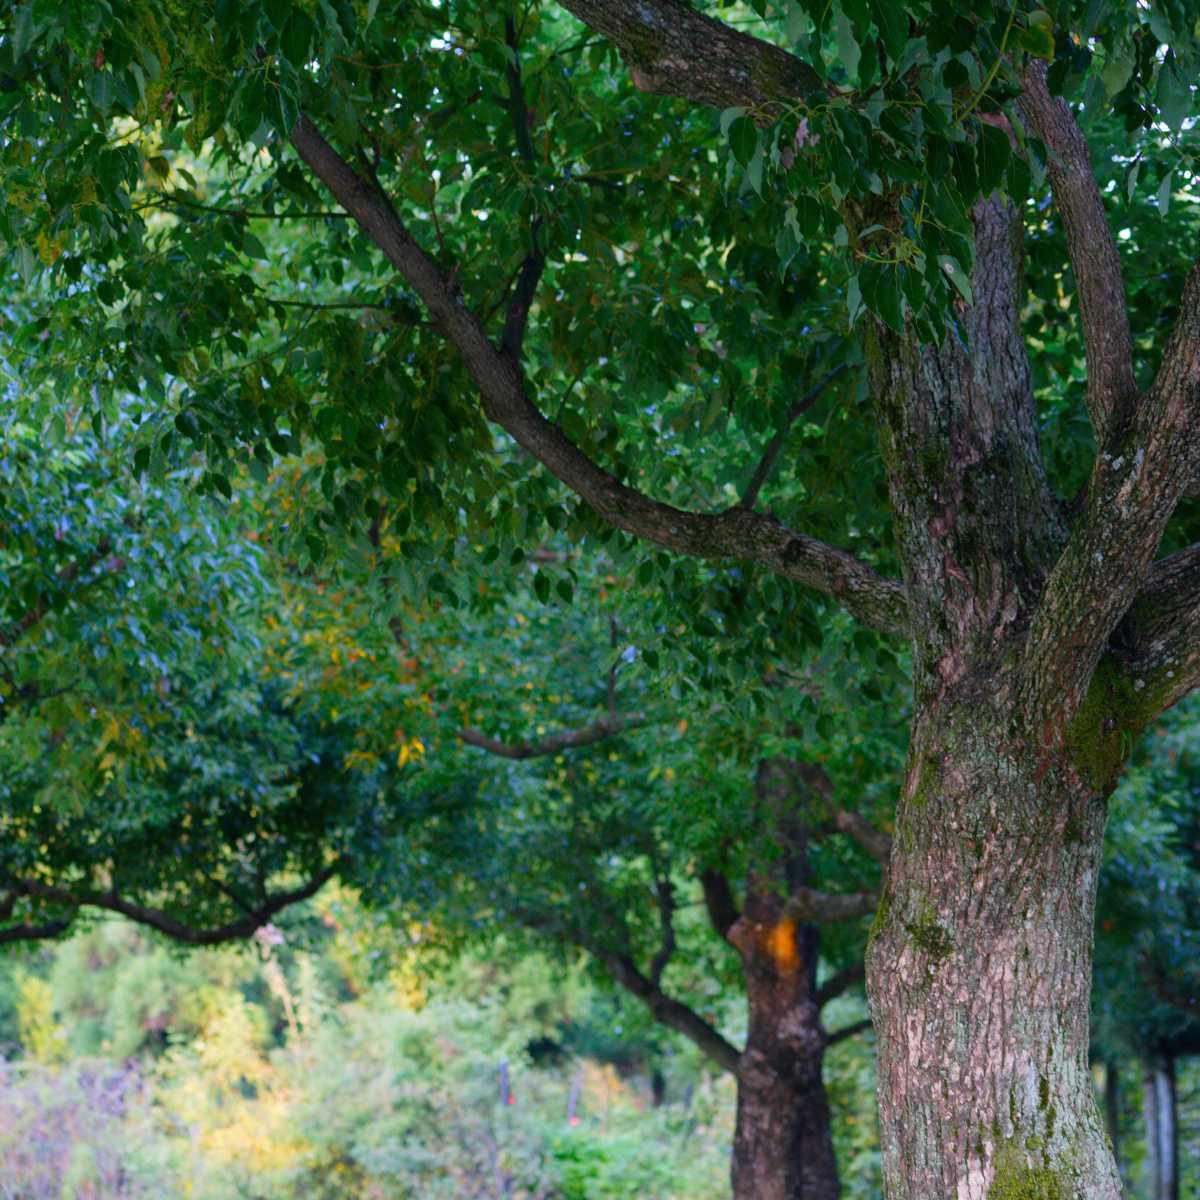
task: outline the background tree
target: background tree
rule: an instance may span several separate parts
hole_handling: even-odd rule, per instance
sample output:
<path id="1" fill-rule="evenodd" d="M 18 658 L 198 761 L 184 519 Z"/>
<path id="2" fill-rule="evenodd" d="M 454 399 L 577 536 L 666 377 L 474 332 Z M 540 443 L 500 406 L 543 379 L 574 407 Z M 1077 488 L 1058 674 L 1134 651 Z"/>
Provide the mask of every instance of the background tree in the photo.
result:
<path id="1" fill-rule="evenodd" d="M 913 737 L 881 920 L 867 960 L 878 1034 L 885 1174 L 890 1197 L 1120 1194 L 1086 1074 L 1090 939 L 1106 799 L 1142 729 L 1194 686 L 1195 560 L 1184 497 L 1196 475 L 1197 281 L 1183 247 L 1167 269 L 1179 282 L 1133 337 L 1120 250 L 1076 112 L 1117 111 L 1165 209 L 1175 180 L 1189 178 L 1194 21 L 1185 6 L 930 9 L 796 4 L 743 32 L 677 1 L 571 0 L 588 34 L 555 9 L 517 14 L 470 4 L 412 9 L 148 4 L 79 20 L 14 5 L 6 32 L 4 239 L 28 278 L 44 263 L 54 302 L 22 319 L 24 343 L 48 335 L 35 366 L 61 382 L 161 397 L 137 465 L 153 467 L 183 433 L 207 452 L 209 486 L 229 492 L 226 461 L 286 449 L 309 430 L 322 440 L 329 519 L 375 518 L 385 488 L 398 526 L 428 554 L 459 530 L 499 551 L 545 522 L 600 541 L 606 525 L 673 554 L 722 561 L 719 576 L 751 580 L 744 624 L 724 627 L 729 675 L 751 676 L 796 583 L 823 593 L 869 628 L 913 644 Z M 1070 271 L 1086 362 L 1085 401 L 1095 446 L 1083 491 L 1073 497 L 1058 466 L 1074 455 L 1040 450 L 1020 259 L 1048 182 L 1061 271 Z M 731 482 L 817 381 L 810 346 L 865 364 L 873 417 L 839 422 L 830 454 L 798 458 L 787 512 L 765 512 Z M 274 259 L 246 222 L 288 215 L 284 195 L 327 225 Z M 668 432 L 725 411 L 732 419 L 691 453 Z M 776 276 L 765 242 L 823 298 L 802 306 Z M 495 442 L 486 417 L 567 490 Z M 216 159 L 229 169 L 211 190 L 188 165 Z M 719 179 L 722 141 L 738 196 L 725 204 Z M 674 562 L 654 561 L 646 582 L 673 587 Z M 862 339 L 836 336 L 844 297 Z M 359 322 L 336 318 L 323 304 L 354 305 Z M 723 630 L 692 608 L 697 634 Z M 626 82 L 677 101 L 641 101 Z"/>

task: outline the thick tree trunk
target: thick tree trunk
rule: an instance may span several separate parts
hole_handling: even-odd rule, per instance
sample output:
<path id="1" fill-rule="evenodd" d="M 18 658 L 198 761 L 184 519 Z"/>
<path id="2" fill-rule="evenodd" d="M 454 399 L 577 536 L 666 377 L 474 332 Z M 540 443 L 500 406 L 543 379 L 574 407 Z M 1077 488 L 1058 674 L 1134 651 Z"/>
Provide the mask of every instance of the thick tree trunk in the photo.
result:
<path id="1" fill-rule="evenodd" d="M 740 942 L 746 967 L 749 1026 L 746 1046 L 739 1060 L 738 1104 L 732 1170 L 734 1200 L 838 1200 L 839 1182 L 828 1103 L 821 1073 L 826 1037 L 809 985 L 808 956 L 801 952 L 806 931 L 788 920 L 746 927 L 743 919 Z"/>
<path id="2" fill-rule="evenodd" d="M 868 950 L 869 993 L 878 1037 L 881 1135 L 888 1200 L 1118 1200 L 1122 1189 L 1095 1100 L 1087 1061 L 1092 922 L 1105 808 L 1090 774 L 1015 733 L 1013 716 L 993 678 L 989 690 L 967 691 L 918 715 L 889 878 Z"/>
<path id="3" fill-rule="evenodd" d="M 1170 1057 L 1160 1056 L 1146 1063 L 1143 1079 L 1143 1097 L 1146 1133 L 1146 1192 L 1149 1200 L 1179 1200 L 1178 1153 L 1178 1135 L 1174 1062 Z"/>

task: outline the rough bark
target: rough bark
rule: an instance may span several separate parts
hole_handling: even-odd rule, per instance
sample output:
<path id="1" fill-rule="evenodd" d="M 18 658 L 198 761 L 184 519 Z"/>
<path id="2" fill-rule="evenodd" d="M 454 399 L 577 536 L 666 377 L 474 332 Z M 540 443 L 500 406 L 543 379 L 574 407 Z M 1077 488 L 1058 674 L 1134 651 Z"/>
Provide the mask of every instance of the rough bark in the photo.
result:
<path id="1" fill-rule="evenodd" d="M 1071 542 L 1041 466 L 1026 354 L 1019 330 L 1020 236 L 1012 211 L 995 200 L 976 207 L 975 305 L 963 314 L 968 336 L 928 348 L 879 333 L 872 371 L 905 578 L 913 605 L 915 721 L 887 885 L 867 953 L 868 983 L 878 1042 L 881 1132 L 888 1200 L 1117 1200 L 1121 1188 L 1093 1096 L 1087 1062 L 1092 920 L 1107 793 L 1124 745 L 1110 762 L 1112 731 L 1089 709 L 1069 737 L 1044 741 L 1022 705 L 1021 656 L 1047 584 Z"/>
<path id="2" fill-rule="evenodd" d="M 1094 1100 L 1087 1056 L 1094 901 L 1106 807 L 1086 773 L 1070 762 L 1046 763 L 1028 740 L 1013 736 L 1012 697 L 989 695 L 984 678 L 923 714 L 914 738 L 896 832 L 897 851 L 868 952 L 868 982 L 879 1046 L 881 1132 L 889 1200 L 1118 1200 L 1122 1189 Z"/>

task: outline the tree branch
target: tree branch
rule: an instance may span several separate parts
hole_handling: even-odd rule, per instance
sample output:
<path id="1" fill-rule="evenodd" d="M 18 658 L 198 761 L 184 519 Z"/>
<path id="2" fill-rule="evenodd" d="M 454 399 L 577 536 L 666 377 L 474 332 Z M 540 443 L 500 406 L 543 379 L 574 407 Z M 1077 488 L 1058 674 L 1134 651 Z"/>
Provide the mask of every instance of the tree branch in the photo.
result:
<path id="1" fill-rule="evenodd" d="M 1022 665 L 1023 704 L 1048 749 L 1060 743 L 1086 692 L 1111 633 L 1129 611 L 1149 574 L 1151 562 L 1177 501 L 1200 468 L 1200 264 L 1190 272 L 1181 301 L 1181 311 L 1154 382 L 1123 425 L 1113 431 L 1093 464 L 1084 511 L 1048 579 L 1033 620 Z"/>
<path id="2" fill-rule="evenodd" d="M 873 892 L 841 893 L 828 893 L 805 887 L 795 889 L 784 907 L 784 916 L 800 923 L 831 922 L 858 918 L 874 911 L 878 903 L 878 896 Z"/>
<path id="3" fill-rule="evenodd" d="M 832 1046 L 840 1042 L 867 1030 L 872 1027 L 871 1019 L 863 1019 L 826 1036 L 825 1043 L 826 1047 Z"/>
<path id="4" fill-rule="evenodd" d="M 1025 71 L 1021 109 L 1029 125 L 1050 151 L 1048 173 L 1056 205 L 1062 218 L 1070 261 L 1076 280 L 1087 363 L 1087 400 L 1098 446 L 1105 446 L 1110 434 L 1127 415 L 1138 396 L 1132 368 L 1132 342 L 1117 246 L 1106 216 L 1085 139 L 1065 100 L 1050 95 L 1046 82 L 1046 62 L 1033 60 Z"/>
<path id="5" fill-rule="evenodd" d="M 464 729 L 458 734 L 465 743 L 501 757 L 518 760 L 551 755 L 566 749 L 575 749 L 593 744 L 615 734 L 648 724 L 644 714 L 634 713 L 627 717 L 608 715 L 581 729 L 565 731 L 534 741 L 510 743 L 493 738 L 476 729 Z"/>
<path id="6" fill-rule="evenodd" d="M 716 1064 L 737 1077 L 740 1052 L 716 1030 L 688 1006 L 668 996 L 639 970 L 627 955 L 601 954 L 600 959 L 618 982 L 646 1005 L 657 1020 L 687 1037 Z"/>
<path id="7" fill-rule="evenodd" d="M 633 83 L 643 91 L 683 98 L 694 103 L 719 108 L 743 105 L 761 120 L 771 119 L 785 104 L 814 91 L 826 95 L 826 85 L 809 65 L 781 48 L 745 34 L 699 12 L 685 0 L 564 0 L 564 7 L 591 28 L 615 42 L 629 66 Z"/>
<path id="8" fill-rule="evenodd" d="M 752 509 L 756 503 L 759 492 L 767 479 L 785 443 L 791 427 L 820 397 L 831 383 L 848 368 L 843 362 L 828 372 L 788 411 L 780 428 L 768 445 L 738 505 L 746 509 Z"/>
<path id="9" fill-rule="evenodd" d="M 187 925 L 171 917 L 161 910 L 149 908 L 124 899 L 115 892 L 74 891 L 29 880 L 11 882 L 10 892 L 68 906 L 74 910 L 87 906 L 114 912 L 136 922 L 153 928 L 173 939 L 193 946 L 210 946 L 248 937 L 286 907 L 311 897 L 336 873 L 339 865 L 335 863 L 324 869 L 301 887 L 269 897 L 266 902 L 237 920 L 224 925 L 205 929 Z M 70 923 L 71 918 L 39 927 L 24 926 L 25 929 L 48 929 L 55 924 L 61 924 L 59 932 Z M 0 931 L 0 941 L 19 939 L 8 931 Z M 42 932 L 27 936 L 47 937 L 55 934 Z"/>
<path id="10" fill-rule="evenodd" d="M 728 941 L 729 931 L 741 915 L 736 903 L 728 879 L 723 872 L 713 869 L 703 869 L 699 875 L 706 908 L 711 925 L 717 934 Z"/>
<path id="11" fill-rule="evenodd" d="M 413 239 L 385 195 L 346 164 L 305 116 L 299 119 L 289 138 L 303 160 L 374 241 L 429 310 L 436 326 L 453 343 L 481 394 L 485 414 L 616 528 L 678 553 L 711 559 L 731 558 L 755 562 L 792 580 L 832 596 L 864 624 L 888 633 L 905 633 L 908 625 L 908 604 L 902 584 L 882 577 L 849 554 L 791 530 L 773 518 L 736 508 L 720 514 L 689 513 L 656 501 L 627 486 L 596 464 L 537 409 L 527 396 L 519 363 L 493 346 L 478 318 L 465 305 L 458 287 Z"/>
<path id="12" fill-rule="evenodd" d="M 860 961 L 834 974 L 819 987 L 815 994 L 815 1000 L 818 1007 L 822 1007 L 827 1003 L 841 995 L 864 978 L 865 972 L 864 964 Z"/>
<path id="13" fill-rule="evenodd" d="M 659 988 L 664 971 L 675 951 L 676 943 L 673 919 L 675 906 L 673 890 L 669 880 L 658 875 L 656 870 L 655 889 L 655 898 L 660 914 L 661 944 L 651 963 L 649 977 L 655 988 Z"/>
<path id="14" fill-rule="evenodd" d="M 50 612 L 50 601 L 42 600 L 6 627 L 0 626 L 0 650 L 8 648 Z M 95 549 L 82 560 L 76 560 L 65 565 L 56 574 L 57 581 L 64 584 L 74 582 L 79 576 L 108 558 L 111 551 L 111 542 L 104 537 Z M 123 559 L 114 559 L 109 565 L 112 573 L 124 566 Z"/>
<path id="15" fill-rule="evenodd" d="M 838 809 L 833 809 L 832 814 L 833 824 L 837 830 L 849 836 L 855 841 L 873 858 L 882 864 L 886 864 L 890 858 L 892 843 L 892 836 L 876 828 L 873 824 L 856 812 Z"/>

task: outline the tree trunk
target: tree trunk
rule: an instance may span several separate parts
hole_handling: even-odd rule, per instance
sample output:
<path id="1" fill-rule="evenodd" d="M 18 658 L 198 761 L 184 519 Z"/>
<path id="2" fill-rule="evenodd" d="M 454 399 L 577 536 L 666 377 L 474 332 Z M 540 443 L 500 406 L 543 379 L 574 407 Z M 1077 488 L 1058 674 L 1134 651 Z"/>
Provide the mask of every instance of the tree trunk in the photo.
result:
<path id="1" fill-rule="evenodd" d="M 738 1063 L 738 1105 L 732 1168 L 733 1200 L 837 1200 L 840 1188 L 822 1067 L 826 1038 L 815 993 L 819 938 L 816 926 L 798 923 L 785 911 L 788 894 L 809 882 L 808 831 L 799 811 L 795 776 L 784 759 L 760 761 L 755 782 L 757 826 L 771 830 L 777 853 L 748 875 L 742 914 L 726 933 L 742 960 L 748 1011 L 747 1041 Z"/>
<path id="2" fill-rule="evenodd" d="M 1124 1176 L 1122 1165 L 1121 1142 L 1122 1129 L 1121 1108 L 1120 1067 L 1117 1059 L 1110 1059 L 1105 1063 L 1104 1086 L 1105 1118 L 1106 1127 L 1118 1170 Z"/>
<path id="3" fill-rule="evenodd" d="M 746 1046 L 739 1060 L 738 1104 L 732 1170 L 734 1200 L 837 1200 L 840 1188 L 828 1104 L 822 1076 L 822 1063 L 826 1037 L 809 985 L 808 956 L 799 951 L 807 930 L 787 920 L 748 926 L 743 919 L 738 942 L 745 963 L 749 1024 Z"/>
<path id="4" fill-rule="evenodd" d="M 895 854 L 867 954 L 869 993 L 878 1038 L 882 1151 L 889 1200 L 1120 1200 L 1121 1185 L 1095 1102 L 1087 1057 L 1093 911 L 1106 806 L 1089 772 L 1021 735 L 994 676 L 986 688 L 956 689 L 960 695 L 919 711 L 897 823 Z"/>
<path id="5" fill-rule="evenodd" d="M 1178 1155 L 1178 1135 L 1174 1062 L 1170 1057 L 1159 1056 L 1147 1063 L 1143 1080 L 1143 1096 L 1147 1145 L 1146 1168 L 1146 1189 L 1149 1200 L 1179 1200 Z"/>

